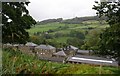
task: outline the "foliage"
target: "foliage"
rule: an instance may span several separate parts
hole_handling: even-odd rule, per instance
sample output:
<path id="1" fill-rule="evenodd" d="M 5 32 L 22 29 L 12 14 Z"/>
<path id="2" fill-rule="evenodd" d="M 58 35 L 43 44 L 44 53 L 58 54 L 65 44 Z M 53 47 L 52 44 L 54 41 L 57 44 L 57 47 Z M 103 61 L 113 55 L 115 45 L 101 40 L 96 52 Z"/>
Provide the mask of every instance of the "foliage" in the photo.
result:
<path id="1" fill-rule="evenodd" d="M 110 57 L 115 58 L 118 62 L 119 66 L 120 64 L 120 46 L 119 48 L 120 44 L 120 27 L 119 29 L 120 25 L 120 2 L 104 2 L 100 3 L 96 2 L 97 4 L 96 6 L 94 5 L 93 9 L 97 10 L 97 14 L 100 16 L 98 17 L 105 16 L 107 17 L 107 21 L 110 26 L 110 27 L 105 30 L 101 35 L 100 37 L 99 48 L 98 54 L 105 55 L 109 56 L 110 54 Z"/>
<path id="2" fill-rule="evenodd" d="M 82 47 L 82 49 L 91 50 L 97 50 L 98 48 L 98 42 L 100 41 L 99 37 L 102 31 L 101 29 L 92 29 L 94 30 L 90 30 L 86 36 L 86 37 L 84 41 L 84 45 L 82 45 L 81 49 Z"/>
<path id="3" fill-rule="evenodd" d="M 34 44 L 39 44 L 43 43 L 44 39 L 41 37 L 35 35 L 31 35 L 33 36 L 30 36 L 28 41 L 31 42 L 36 43 Z"/>
<path id="4" fill-rule="evenodd" d="M 97 52 L 103 55 L 109 55 L 113 58 L 117 58 L 115 59 L 118 60 L 120 56 L 120 46 L 119 48 L 120 42 L 120 29 L 116 26 L 120 26 L 118 25 L 115 25 L 111 26 L 112 27 L 106 29 L 104 32 L 104 34 L 103 32 L 100 38 L 101 38 L 99 45 L 99 48 L 101 48 L 100 51 Z"/>
<path id="5" fill-rule="evenodd" d="M 71 37 L 75 37 L 81 39 L 85 39 L 85 37 L 83 33 L 75 30 L 71 30 L 69 36 Z"/>
<path id="6" fill-rule="evenodd" d="M 75 46 L 80 48 L 84 43 L 83 40 L 76 38 L 70 38 L 67 40 L 67 44 Z"/>
<path id="7" fill-rule="evenodd" d="M 2 30 L 2 39 L 3 43 L 8 43 L 6 42 L 13 43 L 25 43 L 27 40 L 29 36 L 28 32 L 26 32 L 26 29 L 30 29 L 31 26 L 35 24 L 36 24 L 35 20 L 30 16 L 28 11 L 25 6 L 28 5 L 29 2 L 3 2 L 2 5 L 3 9 L 2 7 L 2 25 L 3 23 Z"/>
<path id="8" fill-rule="evenodd" d="M 94 5 L 93 9 L 97 10 L 97 14 L 100 18 L 101 17 L 103 16 L 108 17 L 106 18 L 109 25 L 118 24 L 116 23 L 120 24 L 119 21 L 120 23 L 120 18 L 119 20 L 120 16 L 120 2 L 119 1 L 117 2 L 102 2 L 100 3 L 96 2 L 97 5 Z"/>

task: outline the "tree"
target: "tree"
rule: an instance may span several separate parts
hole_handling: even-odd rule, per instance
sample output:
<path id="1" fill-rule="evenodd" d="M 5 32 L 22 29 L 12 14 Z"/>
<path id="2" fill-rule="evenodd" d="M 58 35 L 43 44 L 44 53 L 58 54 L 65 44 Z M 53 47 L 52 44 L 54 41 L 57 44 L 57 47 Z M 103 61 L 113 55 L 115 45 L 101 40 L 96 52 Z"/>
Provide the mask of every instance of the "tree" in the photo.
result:
<path id="1" fill-rule="evenodd" d="M 82 39 L 76 38 L 70 38 L 68 39 L 67 40 L 67 44 L 75 46 L 81 48 L 81 47 L 84 43 Z"/>
<path id="2" fill-rule="evenodd" d="M 98 5 L 94 5 L 93 9 L 97 10 L 97 15 L 100 17 L 104 16 L 107 17 L 107 20 L 106 20 L 110 26 L 111 27 L 106 28 L 106 29 L 100 36 L 99 47 L 97 53 L 98 54 L 110 56 L 111 58 L 115 58 L 118 62 L 119 66 L 120 64 L 120 27 L 119 29 L 120 25 L 120 2 L 104 2 L 100 3 L 96 2 L 97 4 Z"/>
<path id="3" fill-rule="evenodd" d="M 99 36 L 102 31 L 101 29 L 97 30 L 99 29 L 92 29 L 94 30 L 90 30 L 86 36 L 86 39 L 84 41 L 84 46 L 83 44 L 81 48 L 83 49 L 92 50 L 96 50 L 98 46 L 98 43 L 100 39 L 99 40 Z"/>
<path id="4" fill-rule="evenodd" d="M 29 36 L 28 31 L 27 33 L 26 29 L 30 29 L 31 26 L 36 24 L 36 21 L 29 15 L 29 11 L 27 10 L 25 6 L 29 4 L 29 2 L 3 2 L 2 5 L 3 9 L 2 7 L 2 22 L 3 26 L 2 27 L 2 40 L 3 38 L 2 42 L 5 43 L 9 43 L 7 42 L 12 43 L 24 43 L 28 40 Z"/>
<path id="5" fill-rule="evenodd" d="M 72 37 L 76 37 L 81 39 L 85 39 L 85 37 L 83 33 L 79 31 L 73 30 L 71 30 L 69 36 Z"/>
<path id="6" fill-rule="evenodd" d="M 32 42 L 38 44 L 42 43 L 44 39 L 41 38 L 41 37 L 34 35 L 33 35 L 29 37 L 29 42 Z"/>

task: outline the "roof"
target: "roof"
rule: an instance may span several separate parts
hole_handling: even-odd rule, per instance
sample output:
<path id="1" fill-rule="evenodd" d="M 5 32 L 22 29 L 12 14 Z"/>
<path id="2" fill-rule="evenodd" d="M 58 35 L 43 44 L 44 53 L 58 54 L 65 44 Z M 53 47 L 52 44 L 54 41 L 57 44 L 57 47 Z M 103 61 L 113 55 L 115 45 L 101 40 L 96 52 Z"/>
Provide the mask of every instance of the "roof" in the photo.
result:
<path id="1" fill-rule="evenodd" d="M 88 53 L 92 50 L 78 50 L 77 53 Z"/>
<path id="2" fill-rule="evenodd" d="M 92 56 L 80 55 L 76 55 L 73 57 L 85 58 L 95 59 L 102 60 L 112 60 L 110 59 L 109 59 L 101 57 L 96 56 Z"/>
<path id="3" fill-rule="evenodd" d="M 56 48 L 50 45 L 44 45 L 42 44 L 34 48 L 40 49 L 49 50 L 56 49 Z"/>
<path id="4" fill-rule="evenodd" d="M 63 56 L 67 56 L 63 50 L 56 53 L 53 53 L 53 55 Z"/>
<path id="5" fill-rule="evenodd" d="M 67 61 L 78 62 L 91 64 L 101 65 L 99 64 L 105 65 L 118 66 L 117 62 L 113 61 L 112 60 L 100 57 L 92 56 L 87 56 L 79 55 L 81 56 L 77 56 L 69 57 L 67 60 Z"/>
<path id="6" fill-rule="evenodd" d="M 8 46 L 12 46 L 13 45 L 9 43 L 5 44 Z"/>
<path id="7" fill-rule="evenodd" d="M 19 44 L 15 44 L 12 46 L 19 46 Z"/>
<path id="8" fill-rule="evenodd" d="M 41 60 L 46 60 L 56 62 L 64 62 L 62 61 L 66 58 L 52 58 L 54 57 L 50 58 L 44 57 L 40 57 Z"/>
<path id="9" fill-rule="evenodd" d="M 67 47 L 74 50 L 77 50 L 78 48 L 74 46 L 70 45 Z"/>
<path id="10" fill-rule="evenodd" d="M 28 42 L 24 45 L 29 46 L 37 46 L 37 44 L 30 42 Z"/>

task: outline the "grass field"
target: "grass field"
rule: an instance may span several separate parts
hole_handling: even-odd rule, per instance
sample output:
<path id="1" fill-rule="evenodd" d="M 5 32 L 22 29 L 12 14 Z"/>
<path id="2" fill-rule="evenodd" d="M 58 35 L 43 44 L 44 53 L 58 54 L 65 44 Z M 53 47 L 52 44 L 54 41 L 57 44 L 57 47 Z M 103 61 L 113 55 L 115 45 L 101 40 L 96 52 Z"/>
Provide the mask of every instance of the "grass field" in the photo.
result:
<path id="1" fill-rule="evenodd" d="M 116 67 L 103 66 L 100 70 L 100 67 L 99 66 L 84 64 L 71 64 L 65 63 L 67 64 L 63 63 L 65 64 L 61 63 L 51 62 L 40 60 L 37 58 L 31 55 L 21 53 L 20 51 L 16 50 L 17 51 L 10 49 L 5 49 L 7 50 L 3 50 L 3 66 L 2 70 L 3 70 L 2 74 L 120 74 L 120 69 L 119 69 Z"/>
<path id="2" fill-rule="evenodd" d="M 51 29 L 52 30 L 56 29 L 60 27 L 68 26 L 68 28 L 61 30 L 55 31 L 58 32 L 64 32 L 64 33 L 68 32 L 72 29 L 76 30 L 80 30 L 89 28 L 89 27 L 102 29 L 106 27 L 108 27 L 108 25 L 104 24 L 105 25 L 100 25 L 98 21 L 86 21 L 81 24 L 65 24 L 56 22 L 54 23 L 50 23 L 43 25 L 35 25 L 35 27 L 33 27 L 29 30 L 27 31 L 31 34 L 32 34 L 36 32 L 40 32 L 47 31 Z M 53 33 L 55 33 L 54 31 Z"/>
<path id="3" fill-rule="evenodd" d="M 51 29 L 52 29 L 52 30 L 57 28 L 61 26 L 65 26 L 65 24 L 60 24 L 56 22 L 57 23 L 51 23 L 44 25 L 35 25 L 35 27 L 33 27 L 29 30 L 27 31 L 31 34 L 32 34 L 36 32 L 40 32 L 47 31 Z"/>

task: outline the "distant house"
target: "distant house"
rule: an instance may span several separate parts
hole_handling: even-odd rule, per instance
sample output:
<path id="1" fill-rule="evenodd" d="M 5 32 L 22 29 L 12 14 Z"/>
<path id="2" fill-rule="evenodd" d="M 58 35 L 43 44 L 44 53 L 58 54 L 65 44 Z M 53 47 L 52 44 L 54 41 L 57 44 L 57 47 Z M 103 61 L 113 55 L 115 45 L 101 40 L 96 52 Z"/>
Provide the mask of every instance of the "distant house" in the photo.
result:
<path id="1" fill-rule="evenodd" d="M 37 44 L 30 42 L 28 42 L 24 45 L 30 48 L 30 50 L 34 50 L 37 45 Z"/>
<path id="2" fill-rule="evenodd" d="M 54 53 L 56 49 L 56 48 L 50 45 L 44 45 L 42 44 L 40 45 L 34 48 L 37 48 L 35 49 L 47 50 L 53 50 Z"/>
<path id="3" fill-rule="evenodd" d="M 70 45 L 68 47 L 67 45 L 67 50 L 72 50 L 77 51 L 79 49 L 77 47 Z"/>
<path id="4" fill-rule="evenodd" d="M 53 53 L 53 56 L 60 57 L 67 57 L 67 56 L 63 50 L 55 53 Z"/>
<path id="5" fill-rule="evenodd" d="M 65 48 L 62 49 L 64 50 L 66 54 L 71 56 L 75 55 L 76 51 L 78 51 L 78 48 L 74 46 L 70 45 Z"/>
<path id="6" fill-rule="evenodd" d="M 35 50 L 39 53 L 37 54 L 47 54 L 52 55 L 52 53 L 56 52 L 56 48 L 50 45 L 44 45 L 42 44 L 36 47 L 35 46 Z"/>
<path id="7" fill-rule="evenodd" d="M 20 45 L 19 44 L 15 44 L 12 46 L 16 47 Z"/>
<path id="8" fill-rule="evenodd" d="M 66 61 L 68 63 L 83 63 L 88 64 L 101 65 L 114 66 L 118 66 L 117 62 L 113 61 L 113 60 L 100 57 L 92 56 L 78 55 L 74 55 L 76 56 L 68 57 Z"/>
<path id="9" fill-rule="evenodd" d="M 27 46 L 31 46 L 29 47 L 33 46 L 36 47 L 38 45 L 32 42 L 28 42 L 24 45 Z"/>
<path id="10" fill-rule="evenodd" d="M 8 43 L 7 42 L 6 46 L 12 46 L 12 44 Z"/>
<path id="11" fill-rule="evenodd" d="M 14 44 L 13 47 L 15 49 L 19 49 L 20 44 L 19 46 L 19 44 Z"/>
<path id="12" fill-rule="evenodd" d="M 7 43 L 3 45 L 3 49 L 4 48 L 12 47 L 13 45 L 9 43 Z"/>

